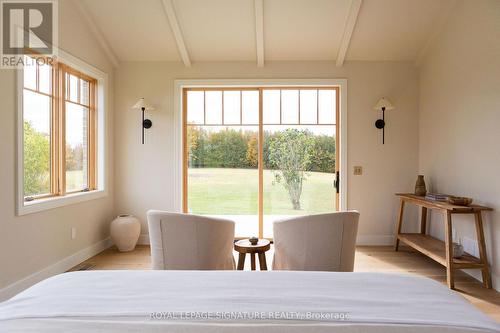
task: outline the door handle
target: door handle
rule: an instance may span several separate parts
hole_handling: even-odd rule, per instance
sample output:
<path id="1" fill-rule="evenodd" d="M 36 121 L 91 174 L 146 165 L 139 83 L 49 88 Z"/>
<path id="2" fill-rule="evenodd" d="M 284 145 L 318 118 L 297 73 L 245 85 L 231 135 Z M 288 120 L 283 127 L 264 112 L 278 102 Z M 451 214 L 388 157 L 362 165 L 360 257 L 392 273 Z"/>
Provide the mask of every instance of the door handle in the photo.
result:
<path id="1" fill-rule="evenodd" d="M 340 187 L 340 173 L 338 170 L 336 173 L 336 178 L 334 182 L 334 185 L 336 189 L 336 193 L 339 193 Z"/>

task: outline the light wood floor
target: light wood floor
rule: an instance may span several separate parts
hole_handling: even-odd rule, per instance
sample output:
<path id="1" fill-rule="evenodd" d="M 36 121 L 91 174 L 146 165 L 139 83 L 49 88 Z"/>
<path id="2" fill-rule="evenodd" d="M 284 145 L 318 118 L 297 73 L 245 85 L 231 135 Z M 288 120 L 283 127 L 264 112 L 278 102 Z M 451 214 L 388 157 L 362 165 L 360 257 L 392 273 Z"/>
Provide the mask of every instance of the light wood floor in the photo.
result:
<path id="1" fill-rule="evenodd" d="M 399 252 L 394 252 L 392 247 L 356 247 L 355 272 L 387 272 L 412 274 L 429 277 L 446 285 L 446 272 L 444 267 L 430 259 L 403 246 Z M 149 246 L 138 246 L 133 252 L 121 253 L 114 247 L 106 250 L 75 267 L 71 270 L 89 269 L 94 270 L 150 269 L 150 251 Z M 455 278 L 457 291 L 479 309 L 496 320 L 500 323 L 500 294 L 492 289 L 485 289 L 478 281 L 463 273 L 458 270 Z M 267 265 L 271 268 L 272 254 L 272 248 L 267 254 Z M 249 259 L 247 258 L 244 269 L 249 269 Z"/>

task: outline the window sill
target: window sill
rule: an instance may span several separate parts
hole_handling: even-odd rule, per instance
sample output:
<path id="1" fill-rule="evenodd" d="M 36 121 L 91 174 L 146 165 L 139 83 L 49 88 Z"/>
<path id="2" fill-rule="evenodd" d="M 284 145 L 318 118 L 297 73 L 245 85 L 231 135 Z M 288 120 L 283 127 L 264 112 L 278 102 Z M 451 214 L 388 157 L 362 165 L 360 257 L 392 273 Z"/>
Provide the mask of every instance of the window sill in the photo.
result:
<path id="1" fill-rule="evenodd" d="M 89 192 L 83 192 L 70 194 L 63 197 L 53 197 L 42 199 L 40 199 L 28 202 L 23 201 L 18 204 L 18 208 L 17 215 L 20 216 L 34 213 L 56 208 L 96 199 L 101 198 L 108 196 L 106 190 L 97 190 Z"/>

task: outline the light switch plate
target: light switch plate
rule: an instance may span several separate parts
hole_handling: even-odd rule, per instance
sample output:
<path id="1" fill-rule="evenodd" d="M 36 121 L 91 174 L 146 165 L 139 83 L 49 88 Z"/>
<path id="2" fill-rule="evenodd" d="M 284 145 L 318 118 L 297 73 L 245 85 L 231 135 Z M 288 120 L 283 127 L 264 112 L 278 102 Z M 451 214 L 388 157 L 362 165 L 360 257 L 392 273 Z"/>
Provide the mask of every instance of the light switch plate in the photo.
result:
<path id="1" fill-rule="evenodd" d="M 353 169 L 353 174 L 356 175 L 362 175 L 362 166 L 354 166 Z"/>

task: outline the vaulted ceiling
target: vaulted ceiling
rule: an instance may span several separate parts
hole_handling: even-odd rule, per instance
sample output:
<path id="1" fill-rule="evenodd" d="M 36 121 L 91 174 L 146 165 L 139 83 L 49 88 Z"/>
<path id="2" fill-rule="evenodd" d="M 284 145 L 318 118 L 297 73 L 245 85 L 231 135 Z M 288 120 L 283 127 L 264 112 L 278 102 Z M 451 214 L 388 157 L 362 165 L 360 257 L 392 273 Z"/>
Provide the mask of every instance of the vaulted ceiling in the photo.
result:
<path id="1" fill-rule="evenodd" d="M 381 61 L 418 61 L 427 45 L 443 24 L 449 11 L 455 0 L 77 0 L 76 5 L 86 19 L 99 42 L 115 65 L 122 61 L 183 61 L 186 66 L 190 66 L 191 62 L 220 61 L 253 61 L 264 66 L 265 61 L 324 60 L 336 61 L 339 66 L 346 60 Z"/>

